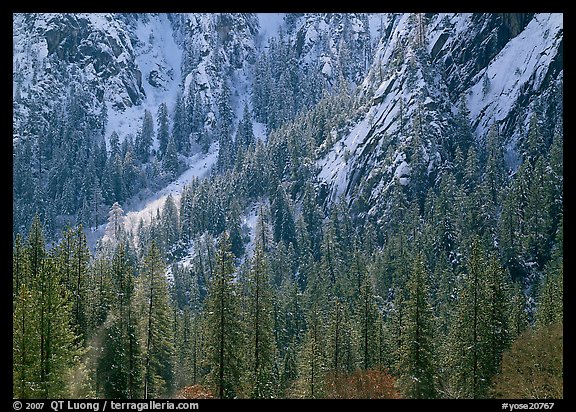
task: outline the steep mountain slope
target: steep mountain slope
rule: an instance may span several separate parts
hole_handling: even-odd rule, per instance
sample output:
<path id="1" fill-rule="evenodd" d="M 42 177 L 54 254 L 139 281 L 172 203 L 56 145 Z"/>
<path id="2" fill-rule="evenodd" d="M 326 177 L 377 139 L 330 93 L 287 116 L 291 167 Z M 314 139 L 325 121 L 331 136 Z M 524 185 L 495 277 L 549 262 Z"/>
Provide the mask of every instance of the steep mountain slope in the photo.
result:
<path id="1" fill-rule="evenodd" d="M 90 100 L 95 108 L 107 101 L 115 109 L 120 110 L 141 104 L 145 96 L 142 73 L 136 62 L 136 54 L 129 33 L 130 18 L 119 18 L 113 15 L 83 14 L 14 14 L 13 85 L 15 104 L 15 128 L 27 120 L 27 108 L 34 104 L 46 106 L 44 113 L 53 110 L 53 105 L 69 94 L 70 88 L 74 85 L 81 85 L 90 96 Z"/>
<path id="2" fill-rule="evenodd" d="M 534 113 L 547 111 L 546 121 L 550 130 L 561 126 L 562 50 L 562 14 L 540 14 L 517 17 L 510 22 L 508 17 L 488 14 L 478 15 L 444 14 L 418 15 L 395 15 L 389 22 L 386 36 L 381 39 L 371 69 L 361 87 L 361 95 L 367 102 L 360 110 L 360 120 L 346 133 L 340 135 L 331 152 L 317 163 L 321 170 L 318 176 L 330 201 L 334 201 L 344 194 L 349 204 L 361 198 L 367 203 L 361 211 L 379 217 L 386 209 L 387 195 L 397 177 L 402 185 L 410 184 L 410 177 L 414 178 L 414 167 L 422 167 L 409 159 L 420 151 L 417 162 L 424 162 L 424 175 L 419 176 L 431 183 L 439 168 L 454 156 L 454 146 L 459 136 L 462 118 L 467 118 L 481 147 L 491 125 L 497 124 L 506 148 L 509 167 L 517 168 L 520 146 L 525 138 L 529 119 Z M 415 139 L 424 139 L 415 147 Z"/>
<path id="3" fill-rule="evenodd" d="M 194 14 L 18 14 L 14 16 L 13 65 L 15 151 L 37 150 L 18 143 L 22 136 L 45 150 L 31 179 L 46 191 L 35 193 L 15 187 L 15 205 L 51 203 L 48 193 L 57 198 L 65 185 L 42 173 L 42 163 L 49 168 L 56 148 L 69 138 L 72 129 L 85 129 L 91 141 L 110 143 L 109 138 L 115 131 L 122 142 L 128 135 L 132 139 L 140 134 L 145 110 L 156 120 L 161 103 L 167 103 L 172 135 L 184 128 L 184 139 L 197 144 L 189 149 L 179 148 L 180 173 L 194 166 L 198 151 L 207 149 L 228 133 L 234 136 L 244 105 L 258 117 L 255 95 L 263 84 L 257 69 L 263 67 L 279 80 L 269 80 L 268 100 L 278 106 L 299 104 L 298 87 L 303 94 L 335 88 L 342 77 L 356 90 L 358 104 L 345 129 L 334 130 L 331 144 L 316 161 L 320 195 L 326 207 L 344 196 L 358 213 L 380 218 L 389 206 L 387 194 L 395 181 L 406 186 L 421 185 L 421 196 L 440 170 L 452 159 L 465 119 L 469 119 L 474 137 L 482 145 L 491 124 L 497 124 L 504 143 L 509 167 L 517 168 L 529 120 L 534 113 L 541 113 L 548 130 L 561 129 L 563 20 L 561 14 L 372 14 L 312 13 L 276 15 L 198 13 Z M 96 201 L 87 195 L 60 205 L 58 200 L 52 216 L 73 216 L 83 203 Z M 276 73 L 262 56 L 287 59 L 283 73 Z M 264 137 L 266 124 L 253 122 L 257 136 Z M 111 205 L 115 194 L 107 194 L 97 208 Z M 155 134 L 151 151 L 158 161 L 159 140 Z M 70 121 L 66 116 L 73 106 L 81 121 Z M 155 162 L 142 163 L 142 173 L 150 174 Z M 302 80 L 317 81 L 315 75 L 324 80 L 320 87 Z M 283 93 L 292 86 L 293 102 Z M 141 197 L 133 202 L 135 208 L 145 203 Z M 170 183 L 165 180 L 148 195 Z M 229 131 L 221 132 L 224 117 Z M 100 187 L 106 182 L 98 177 Z M 298 111 L 297 107 L 284 121 Z"/>

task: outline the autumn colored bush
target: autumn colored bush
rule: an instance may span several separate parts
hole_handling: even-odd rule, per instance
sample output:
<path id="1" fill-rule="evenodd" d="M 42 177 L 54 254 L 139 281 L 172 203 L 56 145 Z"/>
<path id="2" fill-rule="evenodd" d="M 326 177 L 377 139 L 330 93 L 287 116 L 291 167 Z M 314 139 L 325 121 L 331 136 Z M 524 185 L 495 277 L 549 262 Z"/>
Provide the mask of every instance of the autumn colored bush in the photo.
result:
<path id="1" fill-rule="evenodd" d="M 350 374 L 336 373 L 329 373 L 326 377 L 325 398 L 348 399 L 396 399 L 400 398 L 399 391 L 395 388 L 396 380 L 392 375 L 382 370 L 359 370 Z"/>
<path id="2" fill-rule="evenodd" d="M 191 386 L 187 386 L 178 391 L 175 396 L 176 399 L 213 399 L 214 395 L 206 388 L 198 384 L 196 384 Z"/>
<path id="3" fill-rule="evenodd" d="M 563 399 L 563 326 L 561 322 L 534 329 L 528 329 L 516 339 L 509 351 L 505 352 L 503 356 L 501 373 L 494 378 L 493 385 L 493 393 L 496 398 L 515 399 Z"/>

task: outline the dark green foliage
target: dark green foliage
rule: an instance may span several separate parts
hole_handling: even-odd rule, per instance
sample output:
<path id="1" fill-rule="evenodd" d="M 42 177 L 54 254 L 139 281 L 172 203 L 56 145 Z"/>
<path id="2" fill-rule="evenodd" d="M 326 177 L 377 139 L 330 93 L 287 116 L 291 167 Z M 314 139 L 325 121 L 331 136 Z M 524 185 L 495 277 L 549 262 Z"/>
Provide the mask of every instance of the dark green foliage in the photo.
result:
<path id="1" fill-rule="evenodd" d="M 242 356 L 239 352 L 243 346 L 243 335 L 242 326 L 237 315 L 239 311 L 239 305 L 236 287 L 233 282 L 234 270 L 234 261 L 228 234 L 224 233 L 220 240 L 214 263 L 214 270 L 209 282 L 206 303 L 207 352 L 206 358 L 208 373 L 206 378 L 212 391 L 219 399 L 237 397 L 242 371 Z"/>
<path id="2" fill-rule="evenodd" d="M 252 259 L 247 281 L 248 285 L 247 298 L 248 314 L 247 319 L 247 346 L 248 350 L 246 355 L 247 385 L 247 395 L 251 398 L 268 398 L 275 397 L 277 381 L 275 372 L 276 344 L 274 337 L 273 292 L 271 285 L 269 270 L 262 244 L 258 243 Z"/>
<path id="3" fill-rule="evenodd" d="M 228 73 L 220 73 L 227 56 L 214 52 L 212 61 L 221 84 L 202 90 L 193 77 L 186 85 L 186 95 L 160 105 L 155 118 L 146 110 L 136 136 L 105 135 L 106 105 L 87 112 L 88 93 L 76 86 L 63 99 L 62 110 L 44 119 L 32 104 L 29 123 L 13 133 L 13 394 L 17 398 L 83 396 L 124 398 L 167 397 L 186 387 L 205 388 L 218 398 L 324 397 L 355 393 L 336 386 L 356 382 L 360 393 L 370 395 L 364 380 L 386 378 L 406 398 L 479 398 L 505 394 L 505 383 L 522 378 L 515 374 L 514 361 L 559 386 L 557 367 L 550 376 L 532 361 L 549 357 L 558 367 L 558 325 L 563 319 L 563 137 L 560 123 L 545 117 L 554 108 L 537 106 L 526 132 L 518 131 L 517 148 L 503 132 L 511 125 L 494 123 L 485 135 L 476 135 L 476 119 L 471 119 L 464 94 L 451 97 L 449 121 L 436 131 L 428 107 L 440 104 L 433 93 L 415 95 L 415 101 L 398 98 L 399 131 L 384 132 L 369 118 L 374 144 L 346 147 L 343 140 L 376 104 L 367 86 L 351 91 L 350 84 L 361 82 L 372 52 L 352 25 L 368 19 L 337 15 L 339 42 L 321 39 L 316 46 L 329 57 L 333 74 L 323 74 L 316 61 L 303 66 L 299 59 L 306 54 L 303 33 L 295 49 L 281 33 L 255 58 L 251 102 L 242 102 Z M 127 220 L 120 204 L 132 211 L 141 200 L 173 181 L 196 152 L 207 152 L 215 142 L 219 152 L 216 166 L 208 176 L 190 179 L 178 195 L 168 195 L 164 204 L 136 224 Z M 426 15 L 412 15 L 414 56 L 407 59 L 408 83 L 434 75 L 434 64 L 426 50 Z M 358 162 L 338 190 L 323 181 L 322 162 L 332 153 L 342 157 L 342 168 Z M 408 163 L 409 179 L 374 165 L 386 157 Z M 91 257 L 85 233 L 104 223 L 110 209 L 104 237 Z M 185 46 L 183 67 L 192 74 L 200 61 L 199 50 Z M 397 70 L 407 53 L 399 46 L 389 66 Z M 296 15 L 286 16 L 286 26 L 296 29 Z M 262 125 L 267 129 L 263 138 L 253 136 Z M 217 28 L 224 44 L 228 27 Z M 159 151 L 152 150 L 156 129 Z M 533 348 L 540 341 L 549 347 Z"/>
<path id="4" fill-rule="evenodd" d="M 488 386 L 491 380 L 499 371 L 502 353 L 509 347 L 510 342 L 508 320 L 507 294 L 508 283 L 498 262 L 493 255 L 486 257 L 480 242 L 476 237 L 472 243 L 466 269 L 466 274 L 458 291 L 458 298 L 450 345 L 452 345 L 452 361 L 455 366 L 451 373 L 453 394 L 457 397 L 478 399 L 488 396 Z"/>
<path id="5" fill-rule="evenodd" d="M 173 391 L 174 376 L 173 371 L 173 333 L 170 298 L 168 291 L 168 283 L 164 273 L 165 267 L 158 247 L 152 242 L 143 261 L 137 287 L 136 306 L 137 304 L 136 315 L 139 322 L 142 357 L 143 381 L 143 392 L 144 398 L 152 398 L 165 396 Z"/>
<path id="6" fill-rule="evenodd" d="M 402 372 L 402 377 L 399 384 L 405 397 L 409 398 L 428 399 L 437 397 L 436 384 L 436 371 L 434 345 L 434 324 L 433 309 L 430 303 L 430 289 L 428 275 L 425 270 L 425 262 L 422 254 L 418 254 L 415 258 L 410 273 L 407 285 L 408 291 L 408 299 L 405 303 L 405 319 L 403 323 L 402 338 L 403 342 L 401 353 L 400 368 Z"/>
<path id="7" fill-rule="evenodd" d="M 152 115 L 149 110 L 145 110 L 142 125 L 137 135 L 135 144 L 136 146 L 136 152 L 138 157 L 141 162 L 147 162 L 150 154 L 150 150 L 153 142 L 154 136 L 154 124 Z"/>
<path id="8" fill-rule="evenodd" d="M 69 376 L 75 365 L 79 351 L 73 324 L 74 317 L 73 307 L 74 303 L 61 275 L 59 254 L 55 250 L 47 252 L 44 245 L 43 228 L 39 218 L 35 216 L 28 236 L 24 244 L 20 242 L 12 257 L 18 264 L 17 276 L 14 280 L 18 286 L 13 299 L 13 393 L 15 398 L 62 398 L 68 396 L 70 389 L 68 382 Z"/>
<path id="9" fill-rule="evenodd" d="M 162 103 L 158 108 L 157 117 L 157 123 L 158 129 L 157 138 L 159 142 L 159 149 L 162 155 L 166 154 L 166 150 L 168 143 L 170 135 L 169 134 L 168 111 L 166 103 Z"/>

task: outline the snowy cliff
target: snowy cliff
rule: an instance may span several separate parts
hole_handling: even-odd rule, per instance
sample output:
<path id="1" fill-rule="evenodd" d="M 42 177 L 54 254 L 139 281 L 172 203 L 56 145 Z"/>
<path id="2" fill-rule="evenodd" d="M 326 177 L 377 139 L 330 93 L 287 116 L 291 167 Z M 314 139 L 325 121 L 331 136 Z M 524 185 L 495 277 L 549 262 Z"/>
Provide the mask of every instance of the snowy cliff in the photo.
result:
<path id="1" fill-rule="evenodd" d="M 419 153 L 418 161 L 426 166 L 425 177 L 431 183 L 444 159 L 454 155 L 453 141 L 458 138 L 461 117 L 469 120 L 476 140 L 482 144 L 491 125 L 496 124 L 506 146 L 506 156 L 510 169 L 518 165 L 518 146 L 525 138 L 529 120 L 536 111 L 547 111 L 546 120 L 553 128 L 561 127 L 562 51 L 563 18 L 561 14 L 537 14 L 511 20 L 504 16 L 489 14 L 403 14 L 391 16 L 376 50 L 371 68 L 360 88 L 360 95 L 366 102 L 361 109 L 360 119 L 348 133 L 340 136 L 332 151 L 318 161 L 320 182 L 329 188 L 329 200 L 333 202 L 343 195 L 350 204 L 360 197 L 367 199 L 370 207 L 369 214 L 378 216 L 386 209 L 387 195 L 397 178 L 402 185 L 408 184 L 415 164 L 407 158 Z M 415 149 L 414 140 L 426 136 Z"/>

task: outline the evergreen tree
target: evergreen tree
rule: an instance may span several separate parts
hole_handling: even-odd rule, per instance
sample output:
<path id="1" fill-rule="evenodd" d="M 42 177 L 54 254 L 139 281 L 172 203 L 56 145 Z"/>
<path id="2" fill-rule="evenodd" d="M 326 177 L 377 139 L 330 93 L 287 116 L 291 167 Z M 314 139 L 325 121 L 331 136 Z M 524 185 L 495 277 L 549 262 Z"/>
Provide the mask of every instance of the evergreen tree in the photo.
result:
<path id="1" fill-rule="evenodd" d="M 219 117 L 218 121 L 219 147 L 219 151 L 217 165 L 219 170 L 223 172 L 232 168 L 234 164 L 234 146 L 232 136 L 233 113 L 230 104 L 230 91 L 228 85 L 225 83 L 222 88 L 222 92 L 218 101 Z"/>
<path id="2" fill-rule="evenodd" d="M 255 140 L 253 129 L 252 119 L 250 113 L 247 103 L 245 103 L 243 111 L 243 118 L 239 121 L 237 130 L 235 143 L 237 150 L 241 149 L 245 149 L 249 147 L 254 144 Z"/>
<path id="3" fill-rule="evenodd" d="M 245 251 L 244 242 L 241 231 L 240 222 L 240 216 L 239 207 L 236 201 L 230 208 L 230 212 L 228 213 L 227 224 L 227 228 L 229 233 L 231 245 L 231 250 L 235 257 L 239 258 L 243 255 Z"/>
<path id="4" fill-rule="evenodd" d="M 282 239 L 286 245 L 291 243 L 296 248 L 296 236 L 294 219 L 284 187 L 280 183 L 272 198 L 271 205 L 272 224 L 274 239 L 277 243 Z"/>
<path id="5" fill-rule="evenodd" d="M 537 303 L 536 322 L 537 326 L 541 328 L 556 323 L 563 322 L 563 259 L 559 257 L 548 264 L 544 270 L 544 275 L 543 284 L 540 289 Z"/>
<path id="6" fill-rule="evenodd" d="M 405 319 L 403 325 L 403 347 L 400 365 L 402 373 L 399 383 L 405 396 L 409 398 L 421 398 L 428 399 L 436 397 L 436 379 L 434 359 L 434 337 L 433 333 L 434 321 L 432 309 L 430 302 L 430 288 L 423 255 L 419 253 L 415 258 L 408 281 L 408 299 L 405 303 Z"/>
<path id="7" fill-rule="evenodd" d="M 190 127 L 190 131 L 194 137 L 194 141 L 202 146 L 203 148 L 211 143 L 207 140 L 209 137 L 205 125 L 206 121 L 207 111 L 201 99 L 200 92 L 195 92 L 192 96 L 189 92 L 188 98 L 188 102 L 187 106 L 189 114 L 192 114 L 189 126 Z"/>
<path id="8" fill-rule="evenodd" d="M 111 312 L 105 326 L 103 352 L 99 361 L 99 377 L 103 382 L 103 389 L 105 397 L 110 398 L 133 399 L 142 397 L 141 354 L 137 331 L 137 322 L 132 303 L 134 292 L 133 268 L 130 263 L 124 244 L 119 244 L 115 250 L 110 267 L 113 299 L 111 307 Z"/>
<path id="9" fill-rule="evenodd" d="M 106 227 L 104 239 L 110 241 L 112 244 L 114 246 L 123 240 L 125 235 L 124 226 L 124 212 L 117 201 L 112 206 L 109 212 L 108 223 Z"/>
<path id="10" fill-rule="evenodd" d="M 176 145 L 173 137 L 170 137 L 168 141 L 162 162 L 163 169 L 170 179 L 175 178 L 178 174 L 180 167 Z"/>
<path id="11" fill-rule="evenodd" d="M 305 328 L 305 319 L 303 305 L 303 298 L 296 282 L 292 277 L 285 277 L 274 299 L 275 319 L 275 339 L 278 350 L 278 356 L 281 361 L 280 382 L 281 389 L 286 390 L 293 382 L 297 377 L 297 367 L 296 363 L 297 347 L 301 341 Z"/>
<path id="12" fill-rule="evenodd" d="M 126 192 L 127 197 L 132 195 L 138 191 L 143 184 L 140 177 L 140 170 L 137 164 L 136 157 L 134 153 L 134 148 L 132 143 L 129 143 L 122 163 L 124 187 Z"/>
<path id="13" fill-rule="evenodd" d="M 358 343 L 359 351 L 359 357 L 360 367 L 365 370 L 371 369 L 377 366 L 376 362 L 378 358 L 378 344 L 376 324 L 380 315 L 374 300 L 373 286 L 371 278 L 367 274 L 363 276 L 362 283 L 355 307 L 357 312 L 356 317 L 356 321 L 359 339 Z"/>
<path id="14" fill-rule="evenodd" d="M 71 265 L 70 271 L 71 277 L 70 292 L 74 299 L 73 306 L 73 323 L 76 329 L 76 333 L 81 342 L 85 341 L 89 333 L 87 316 L 88 310 L 88 288 L 89 284 L 88 271 L 88 266 L 90 258 L 90 253 L 88 249 L 86 237 L 84 233 L 81 225 L 74 230 L 70 229 L 68 236 L 72 236 L 72 255 L 68 264 Z"/>
<path id="15" fill-rule="evenodd" d="M 176 103 L 174 108 L 173 119 L 172 137 L 175 144 L 177 152 L 185 153 L 189 148 L 190 125 L 186 118 L 186 107 L 182 95 L 179 93 L 176 99 Z M 167 139 L 166 144 L 167 146 L 169 138 Z"/>
<path id="16" fill-rule="evenodd" d="M 26 262 L 21 268 L 21 283 L 13 305 L 13 393 L 16 398 L 58 398 L 67 397 L 69 375 L 79 353 L 75 342 L 76 337 L 71 326 L 72 320 L 72 302 L 59 274 L 57 256 L 45 251 L 43 229 L 39 217 L 35 215 L 27 240 L 24 253 Z"/>
<path id="17" fill-rule="evenodd" d="M 327 366 L 334 375 L 338 375 L 351 372 L 355 369 L 356 363 L 356 352 L 354 345 L 354 339 L 355 335 L 348 306 L 342 303 L 339 298 L 334 298 L 330 309 L 328 325 L 326 334 L 327 338 L 326 353 Z"/>
<path id="18" fill-rule="evenodd" d="M 317 305 L 315 303 L 308 315 L 307 322 L 307 329 L 303 337 L 297 361 L 298 378 L 295 384 L 295 393 L 296 397 L 314 399 L 323 397 L 324 389 L 324 381 L 328 366 L 325 351 L 325 328 L 323 322 L 323 318 Z"/>
<path id="19" fill-rule="evenodd" d="M 178 210 L 172 194 L 169 194 L 166 199 L 161 215 L 161 219 L 158 223 L 160 224 L 162 236 L 161 237 L 163 247 L 161 248 L 167 252 L 173 249 L 179 238 L 179 219 Z M 172 254 L 167 253 L 171 258 Z"/>
<path id="20" fill-rule="evenodd" d="M 206 360 L 209 370 L 206 378 L 209 386 L 219 398 L 233 398 L 237 396 L 242 372 L 242 357 L 239 351 L 243 345 L 242 326 L 238 317 L 238 297 L 235 284 L 233 282 L 234 270 L 234 263 L 229 236 L 225 231 L 221 236 L 215 258 L 213 274 L 210 279 L 205 304 L 205 319 L 207 331 L 207 347 Z"/>
<path id="21" fill-rule="evenodd" d="M 154 137 L 154 124 L 152 115 L 150 111 L 146 108 L 144 115 L 142 126 L 137 135 L 136 140 L 136 150 L 139 160 L 144 163 L 148 161 L 148 158 L 150 154 L 150 149 L 152 145 Z"/>
<path id="22" fill-rule="evenodd" d="M 270 282 L 270 275 L 262 244 L 258 243 L 255 250 L 248 276 L 248 288 L 247 345 L 248 349 L 246 366 L 247 374 L 248 391 L 250 398 L 267 398 L 274 397 L 275 391 L 274 365 L 276 353 L 276 347 L 274 338 L 273 295 Z"/>
<path id="23" fill-rule="evenodd" d="M 141 323 L 140 328 L 140 335 L 143 376 L 143 394 L 145 399 L 165 396 L 173 391 L 173 332 L 171 310 L 168 288 L 168 282 L 164 273 L 165 267 L 158 247 L 153 240 L 143 260 L 138 281 L 137 315 Z"/>
<path id="24" fill-rule="evenodd" d="M 166 103 L 162 102 L 159 107 L 157 114 L 157 125 L 158 127 L 157 138 L 159 142 L 159 149 L 161 154 L 164 155 L 168 144 L 169 136 L 168 111 Z"/>
<path id="25" fill-rule="evenodd" d="M 454 369 L 452 375 L 454 396 L 461 398 L 482 398 L 488 395 L 488 387 L 491 379 L 499 370 L 501 355 L 509 343 L 507 320 L 509 316 L 509 311 L 506 306 L 507 286 L 503 276 L 503 272 L 495 257 L 483 258 L 484 251 L 479 241 L 476 237 L 472 242 L 466 267 L 467 273 L 458 292 L 458 297 L 455 320 L 452 324 L 452 356 L 451 361 Z"/>
<path id="26" fill-rule="evenodd" d="M 89 289 L 92 293 L 88 293 L 89 321 L 90 329 L 93 334 L 100 328 L 107 318 L 114 297 L 112 287 L 112 282 L 110 270 L 110 258 L 107 253 L 108 252 L 99 241 L 95 254 L 91 260 L 89 268 Z"/>

